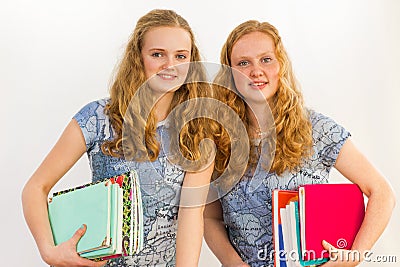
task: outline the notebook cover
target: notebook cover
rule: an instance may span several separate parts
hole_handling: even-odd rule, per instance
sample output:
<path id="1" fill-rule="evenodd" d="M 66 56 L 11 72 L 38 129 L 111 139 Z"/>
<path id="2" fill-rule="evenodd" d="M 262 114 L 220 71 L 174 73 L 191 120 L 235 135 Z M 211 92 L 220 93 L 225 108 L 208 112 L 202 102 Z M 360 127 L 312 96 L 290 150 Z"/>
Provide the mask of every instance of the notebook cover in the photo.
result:
<path id="1" fill-rule="evenodd" d="M 288 219 L 290 222 L 290 232 L 291 248 L 293 252 L 291 253 L 290 258 L 289 260 L 295 264 L 297 266 L 299 266 L 298 261 L 299 263 L 299 258 L 297 254 L 298 252 L 298 242 L 297 242 L 300 237 L 297 232 L 297 227 L 298 220 L 296 217 L 296 213 L 298 213 L 298 202 L 297 200 L 295 201 L 291 201 L 288 208 L 287 209 L 289 213 Z"/>
<path id="2" fill-rule="evenodd" d="M 128 172 L 109 178 L 86 184 L 73 188 L 56 192 L 50 200 L 57 196 L 89 187 L 102 183 L 111 182 L 111 184 L 117 184 L 122 190 L 122 207 L 118 207 L 122 212 L 120 219 L 122 219 L 122 224 L 119 231 L 122 232 L 121 244 L 116 245 L 122 247 L 120 252 L 118 254 L 108 255 L 105 249 L 99 250 L 95 252 L 90 252 L 82 253 L 81 256 L 93 259 L 105 260 L 121 256 L 128 256 L 134 254 L 137 250 L 132 250 L 132 244 L 135 242 L 143 243 L 143 227 L 136 227 L 141 231 L 137 233 L 139 241 L 134 241 L 135 232 L 136 232 L 135 228 L 131 228 L 131 224 L 138 225 L 134 222 L 138 216 L 139 220 L 139 225 L 143 224 L 142 205 L 141 197 L 137 173 L 134 169 Z M 133 213 L 132 205 L 139 206 L 134 208 L 137 209 L 139 214 Z M 138 199 L 133 199 L 133 191 L 136 190 L 135 194 Z M 132 186 L 135 180 L 136 185 Z"/>
<path id="3" fill-rule="evenodd" d="M 78 228 L 85 224 L 88 226 L 85 234 L 80 240 L 77 245 L 77 253 L 88 251 L 96 250 L 110 246 L 111 192 L 111 183 L 105 182 L 70 191 L 56 196 L 49 200 L 48 209 L 49 219 L 53 234 L 53 237 L 56 245 L 66 241 L 71 238 Z"/>
<path id="4" fill-rule="evenodd" d="M 137 204 L 136 202 L 137 212 L 136 210 L 137 216 L 137 220 L 136 218 L 137 225 L 136 230 L 137 232 L 138 246 L 136 251 L 140 251 L 143 247 L 144 233 L 143 211 L 142 199 L 141 195 L 140 184 L 137 176 L 136 174 L 135 180 L 136 198 Z"/>
<path id="5" fill-rule="evenodd" d="M 132 171 L 116 176 L 112 177 L 108 179 L 111 183 L 116 184 L 122 189 L 122 215 L 120 219 L 122 219 L 121 232 L 122 236 L 121 241 L 121 251 L 117 251 L 119 254 L 111 255 L 107 255 L 107 253 L 97 256 L 97 259 L 105 260 L 121 256 L 127 256 L 132 255 L 138 251 L 133 249 L 132 250 L 132 245 L 137 242 L 135 239 L 135 235 L 136 229 L 131 227 L 136 224 L 136 220 L 137 215 L 133 211 L 137 209 L 137 205 L 141 206 L 142 202 L 137 201 L 134 192 L 135 188 L 135 184 L 138 184 L 138 178 L 136 170 L 130 170 Z M 90 255 L 91 259 L 94 256 L 89 254 L 83 254 L 82 256 L 86 255 L 86 256 Z"/>
<path id="6" fill-rule="evenodd" d="M 274 267 L 286 267 L 286 262 L 283 260 L 279 260 L 281 256 L 285 256 L 280 253 L 284 251 L 284 245 L 282 231 L 282 227 L 280 215 L 280 208 L 285 208 L 287 203 L 289 203 L 291 199 L 296 199 L 298 195 L 298 191 L 280 190 L 273 190 L 273 198 L 272 202 L 273 208 L 273 236 L 275 253 L 274 254 Z"/>
<path id="7" fill-rule="evenodd" d="M 133 201 L 132 197 L 133 183 L 133 179 L 136 179 L 136 171 L 131 171 L 131 172 L 124 174 L 115 178 L 122 187 L 123 191 L 123 213 L 122 236 L 123 234 L 122 241 L 122 255 L 125 256 L 131 255 L 135 252 L 131 250 L 131 245 L 134 241 L 132 237 L 132 233 L 135 229 L 131 229 L 131 221 L 136 219 L 132 217 L 132 209 Z"/>
<path id="8" fill-rule="evenodd" d="M 364 218 L 365 210 L 363 195 L 358 186 L 354 184 L 313 184 L 300 187 L 299 196 L 301 204 L 300 209 L 304 206 L 304 217 L 305 227 L 300 227 L 300 231 L 305 231 L 305 250 L 316 253 L 306 253 L 303 260 L 308 261 L 320 258 L 329 258 L 328 252 L 323 253 L 322 240 L 325 240 L 334 246 L 341 249 L 351 249 L 352 244 Z M 299 211 L 301 217 L 303 211 Z M 303 247 L 301 252 L 305 253 Z"/>
<path id="9" fill-rule="evenodd" d="M 134 176 L 136 177 L 132 177 L 133 181 L 133 187 L 132 192 L 134 203 L 132 211 L 133 215 L 131 216 L 134 218 L 132 226 L 132 229 L 135 229 L 132 237 L 135 242 L 132 249 L 134 253 L 141 250 L 143 246 L 144 233 L 143 228 L 143 210 L 140 186 L 137 175 Z"/>
<path id="10" fill-rule="evenodd" d="M 301 266 L 315 266 L 320 265 L 328 261 L 330 259 L 326 258 L 322 258 L 311 260 L 302 260 L 304 259 L 300 256 L 303 255 L 301 247 L 301 242 L 300 223 L 299 207 L 298 202 L 296 206 L 295 204 L 295 209 L 294 213 L 295 219 L 295 230 L 297 243 L 297 247 L 299 258 L 299 262 Z"/>
<path id="11" fill-rule="evenodd" d="M 80 254 L 80 256 L 90 259 L 95 259 L 101 257 L 108 257 L 116 254 L 121 255 L 121 246 L 117 243 L 122 243 L 122 210 L 120 210 L 119 206 L 123 207 L 122 206 L 122 188 L 116 183 L 111 185 L 111 201 L 110 226 L 110 246 L 101 249 Z"/>
<path id="12" fill-rule="evenodd" d="M 137 174 L 135 170 L 130 170 L 132 171 L 117 176 L 111 177 L 110 181 L 119 185 L 122 189 L 122 200 L 123 204 L 122 209 L 122 250 L 120 256 L 128 256 L 134 254 L 135 251 L 132 250 L 131 247 L 132 242 L 134 242 L 132 233 L 135 231 L 131 227 L 131 221 L 136 219 L 132 217 L 132 209 L 133 211 L 132 205 L 136 205 L 132 197 L 133 184 L 134 180 L 137 180 Z M 109 259 L 115 256 L 109 257 L 102 257 L 102 259 Z"/>

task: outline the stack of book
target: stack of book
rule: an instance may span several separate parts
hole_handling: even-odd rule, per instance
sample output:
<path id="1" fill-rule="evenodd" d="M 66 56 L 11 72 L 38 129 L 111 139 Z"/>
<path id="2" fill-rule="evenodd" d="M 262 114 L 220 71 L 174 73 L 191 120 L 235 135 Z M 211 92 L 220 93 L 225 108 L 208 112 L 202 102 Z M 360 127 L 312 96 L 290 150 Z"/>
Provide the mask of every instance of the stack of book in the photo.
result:
<path id="1" fill-rule="evenodd" d="M 143 213 L 141 196 L 137 174 L 134 170 L 127 173 L 100 181 L 83 185 L 78 187 L 54 193 L 48 204 L 48 214 L 55 244 L 57 245 L 70 239 L 79 227 L 80 228 L 84 223 L 87 227 L 86 232 L 77 244 L 77 251 L 80 256 L 90 259 L 103 260 L 123 256 L 133 255 L 140 250 L 143 244 Z"/>
<path id="2" fill-rule="evenodd" d="M 298 191 L 276 190 L 273 191 L 273 229 L 275 256 L 275 266 L 280 267 L 305 266 L 319 265 L 329 260 L 329 253 L 325 251 L 322 245 L 322 241 L 325 240 L 337 248 L 347 250 L 351 249 L 352 244 L 364 218 L 365 210 L 363 194 L 357 185 L 353 184 L 314 184 L 299 187 Z"/>

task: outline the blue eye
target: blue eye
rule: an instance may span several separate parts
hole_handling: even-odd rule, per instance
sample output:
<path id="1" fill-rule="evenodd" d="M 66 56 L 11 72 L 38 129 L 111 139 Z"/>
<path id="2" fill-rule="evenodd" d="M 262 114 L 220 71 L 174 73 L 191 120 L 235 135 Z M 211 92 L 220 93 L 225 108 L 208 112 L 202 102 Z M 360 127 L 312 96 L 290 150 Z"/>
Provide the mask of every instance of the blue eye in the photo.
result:
<path id="1" fill-rule="evenodd" d="M 176 56 L 176 58 L 181 59 L 186 59 L 187 58 L 186 55 L 182 54 L 180 54 Z"/>
<path id="2" fill-rule="evenodd" d="M 236 65 L 241 66 L 246 66 L 250 63 L 247 61 L 241 61 Z"/>
<path id="3" fill-rule="evenodd" d="M 262 59 L 263 64 L 264 63 L 268 63 L 272 61 L 272 58 L 268 57 L 266 57 Z"/>
<path id="4" fill-rule="evenodd" d="M 162 55 L 162 53 L 158 52 L 153 53 L 151 56 L 154 57 L 161 57 Z"/>

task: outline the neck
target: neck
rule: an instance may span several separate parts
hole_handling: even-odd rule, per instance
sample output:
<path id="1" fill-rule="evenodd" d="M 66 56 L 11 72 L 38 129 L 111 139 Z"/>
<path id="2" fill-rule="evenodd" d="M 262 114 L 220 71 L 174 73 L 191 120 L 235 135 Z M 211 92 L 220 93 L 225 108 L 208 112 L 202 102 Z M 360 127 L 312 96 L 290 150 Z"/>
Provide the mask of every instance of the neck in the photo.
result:
<path id="1" fill-rule="evenodd" d="M 263 134 L 268 133 L 268 132 L 271 128 L 271 127 L 274 122 L 269 107 L 270 106 L 265 103 L 261 104 L 263 105 L 252 104 L 254 105 L 249 105 L 249 108 L 247 108 L 247 114 L 249 121 L 249 126 L 250 134 L 256 137 L 262 137 Z"/>
<path id="2" fill-rule="evenodd" d="M 157 123 L 166 119 L 168 115 L 170 107 L 174 94 L 174 92 L 170 92 L 161 96 L 157 101 L 154 107 L 154 112 L 156 120 Z"/>

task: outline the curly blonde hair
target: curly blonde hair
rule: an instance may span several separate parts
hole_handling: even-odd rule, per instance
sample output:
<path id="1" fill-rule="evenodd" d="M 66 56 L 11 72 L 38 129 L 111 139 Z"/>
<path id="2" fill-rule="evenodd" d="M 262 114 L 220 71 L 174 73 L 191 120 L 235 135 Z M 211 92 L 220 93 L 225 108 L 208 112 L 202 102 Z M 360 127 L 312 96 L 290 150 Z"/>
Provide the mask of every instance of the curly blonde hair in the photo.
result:
<path id="1" fill-rule="evenodd" d="M 150 95 L 150 90 L 139 90 L 142 86 L 147 87 L 141 52 L 145 35 L 148 31 L 157 27 L 178 27 L 187 31 L 191 39 L 191 51 L 190 62 L 201 61 L 199 50 L 195 43 L 194 35 L 187 21 L 175 12 L 171 10 L 163 10 L 157 9 L 151 11 L 139 19 L 129 41 L 110 90 L 110 101 L 104 110 L 110 119 L 115 135 L 114 139 L 103 143 L 102 148 L 103 153 L 116 157 L 123 157 L 140 161 L 150 160 L 155 161 L 159 154 L 160 148 L 156 135 L 157 122 L 152 109 L 154 102 L 154 97 Z M 179 134 L 179 149 L 187 159 L 196 160 L 201 156 L 198 146 L 205 133 L 204 125 L 200 118 L 188 122 L 181 130 Z M 193 82 L 183 84 L 175 92 L 169 110 L 187 100 L 207 96 L 210 90 L 206 84 Z M 204 80 L 204 69 L 190 65 L 187 80 L 193 81 Z M 181 118 L 187 118 L 189 111 L 184 114 L 179 114 Z M 199 104 L 194 102 L 190 108 Z M 139 97 L 134 97 L 137 92 Z M 128 126 L 128 130 L 123 129 Z"/>
<path id="2" fill-rule="evenodd" d="M 221 51 L 220 60 L 223 65 L 231 66 L 231 59 L 232 49 L 238 40 L 245 35 L 254 32 L 261 32 L 271 37 L 275 45 L 275 53 L 280 66 L 278 90 L 270 102 L 270 106 L 274 119 L 276 135 L 275 154 L 270 171 L 275 172 L 279 175 L 286 171 L 291 171 L 295 170 L 300 166 L 304 159 L 312 156 L 312 128 L 308 112 L 304 105 L 302 93 L 293 72 L 291 62 L 285 49 L 282 43 L 281 38 L 276 28 L 272 25 L 266 22 L 261 22 L 254 20 L 249 20 L 236 27 L 229 35 Z M 234 83 L 230 68 L 225 68 L 219 73 L 229 79 L 230 87 L 237 91 L 235 93 L 225 88 L 218 87 L 215 90 L 216 97 L 228 105 L 237 112 L 248 129 L 249 123 L 246 114 L 247 105 L 244 100 L 240 97 Z M 255 159 L 251 159 L 250 162 L 255 161 Z"/>

